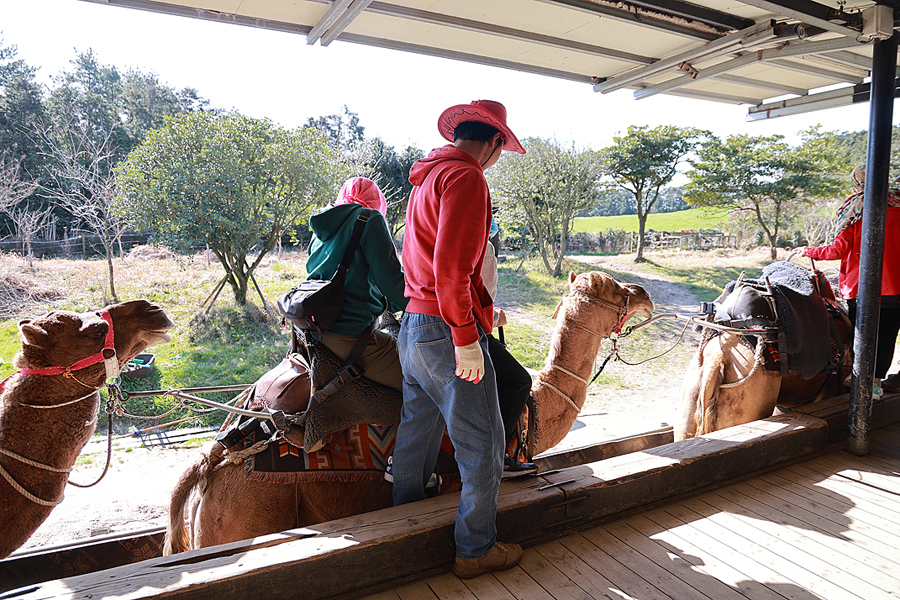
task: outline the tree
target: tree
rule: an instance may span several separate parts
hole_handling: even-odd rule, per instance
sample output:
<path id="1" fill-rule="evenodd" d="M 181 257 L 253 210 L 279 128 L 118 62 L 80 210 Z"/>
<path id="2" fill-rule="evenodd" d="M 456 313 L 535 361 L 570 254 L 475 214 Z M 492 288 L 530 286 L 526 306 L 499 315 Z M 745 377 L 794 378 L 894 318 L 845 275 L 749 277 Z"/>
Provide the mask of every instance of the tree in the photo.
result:
<path id="1" fill-rule="evenodd" d="M 34 234 L 46 220 L 49 213 L 42 210 L 37 211 L 30 207 L 20 208 L 24 201 L 31 196 L 38 187 L 38 182 L 23 179 L 21 162 L 8 157 L 11 152 L 7 151 L 0 155 L 0 211 L 8 216 L 12 223 L 23 244 L 23 254 L 28 257 L 29 266 L 32 266 L 31 240 Z"/>
<path id="2" fill-rule="evenodd" d="M 49 219 L 52 211 L 52 206 L 41 209 L 34 209 L 26 203 L 17 207 L 7 208 L 2 211 L 7 214 L 14 224 L 16 228 L 17 234 L 22 243 L 23 256 L 25 257 L 29 267 L 34 268 L 33 257 L 32 242 L 37 233 L 43 228 Z"/>
<path id="3" fill-rule="evenodd" d="M 0 177 L 6 182 L 10 182 L 8 169 L 14 166 L 16 183 L 28 182 L 29 192 L 24 196 L 17 196 L 13 204 L 18 204 L 39 187 L 45 160 L 43 150 L 34 131 L 44 117 L 42 87 L 34 80 L 37 70 L 16 57 L 17 50 L 15 46 L 3 46 L 3 41 L 0 37 L 0 150 Z M 44 202 L 39 196 L 34 196 L 28 200 L 32 205 L 37 206 Z M 0 199 L 0 207 L 4 201 Z"/>
<path id="4" fill-rule="evenodd" d="M 330 147 L 340 152 L 353 152 L 364 139 L 364 127 L 360 126 L 358 114 L 349 111 L 348 107 L 344 105 L 341 113 L 322 116 L 314 119 L 309 117 L 305 126 L 319 130 L 326 138 Z"/>
<path id="5" fill-rule="evenodd" d="M 119 192 L 116 210 L 137 228 L 155 230 L 157 239 L 179 251 L 187 252 L 207 245 L 223 266 L 237 302 L 244 305 L 252 272 L 289 227 L 306 219 L 313 210 L 333 199 L 346 172 L 322 135 L 314 129 L 285 130 L 266 120 L 255 119 L 235 113 L 198 112 L 167 118 L 163 128 L 151 132 L 117 169 Z M 252 251 L 256 258 L 248 262 Z"/>
<path id="6" fill-rule="evenodd" d="M 77 54 L 72 62 L 72 69 L 55 76 L 53 80 L 56 86 L 51 92 L 47 104 L 50 124 L 45 130 L 59 129 L 64 130 L 76 129 L 96 146 L 105 145 L 111 154 L 113 164 L 124 157 L 133 147 L 119 112 L 123 78 L 115 66 L 102 64 L 92 50 Z"/>
<path id="7" fill-rule="evenodd" d="M 107 132 L 106 137 L 98 137 L 99 130 L 85 120 L 75 120 L 51 131 L 46 128 L 41 134 L 51 153 L 53 161 L 49 166 L 53 185 L 46 188 L 45 194 L 72 215 L 100 238 L 106 255 L 111 299 L 118 302 L 115 286 L 113 258 L 115 241 L 120 237 L 124 229 L 122 222 L 114 210 L 114 203 L 117 191 L 113 168 L 115 151 L 112 146 L 113 130 Z"/>
<path id="8" fill-rule="evenodd" d="M 802 204 L 808 204 L 820 198 L 831 198 L 845 186 L 837 175 L 846 172 L 846 159 L 838 149 L 835 134 L 820 131 L 816 126 L 801 133 L 802 143 L 796 148 L 785 143 L 783 135 L 763 136 L 733 135 L 722 141 L 714 137 L 701 146 L 688 174 L 691 180 L 686 187 L 686 200 L 696 206 L 722 206 L 752 214 L 768 240 L 771 260 L 777 259 L 776 249 L 780 231 Z"/>
<path id="9" fill-rule="evenodd" d="M 704 132 L 693 128 L 681 128 L 673 126 L 659 126 L 651 130 L 646 126 L 629 126 L 627 135 L 614 137 L 614 144 L 603 151 L 604 171 L 615 183 L 633 195 L 638 217 L 638 245 L 635 262 L 642 262 L 646 220 L 660 196 L 661 188 L 671 182 L 677 172 L 677 167 L 684 157 L 694 149 Z"/>
<path id="10" fill-rule="evenodd" d="M 401 154 L 379 138 L 371 138 L 363 141 L 348 157 L 352 170 L 375 181 L 384 194 L 388 205 L 386 218 L 392 236 L 396 236 L 405 224 L 406 210 L 413 185 L 409 181 L 409 170 L 415 162 L 424 156 L 424 152 L 415 146 L 407 146 Z"/>
<path id="11" fill-rule="evenodd" d="M 132 69 L 124 76 L 118 101 L 125 129 L 131 144 L 136 145 L 140 143 L 148 132 L 163 126 L 165 117 L 186 112 L 192 112 L 205 109 L 210 103 L 199 96 L 194 88 L 184 88 L 180 92 L 160 83 L 157 76 L 152 73 L 145 73 Z"/>
<path id="12" fill-rule="evenodd" d="M 497 201 L 500 210 L 499 218 L 504 224 L 527 227 L 536 242 L 547 272 L 554 276 L 559 274 L 567 246 L 570 222 L 579 212 L 597 202 L 599 195 L 598 182 L 602 174 L 602 162 L 600 154 L 591 150 L 578 150 L 573 146 L 565 147 L 554 140 L 530 137 L 523 145 L 529 150 L 525 155 L 506 153 L 488 173 L 493 199 Z"/>

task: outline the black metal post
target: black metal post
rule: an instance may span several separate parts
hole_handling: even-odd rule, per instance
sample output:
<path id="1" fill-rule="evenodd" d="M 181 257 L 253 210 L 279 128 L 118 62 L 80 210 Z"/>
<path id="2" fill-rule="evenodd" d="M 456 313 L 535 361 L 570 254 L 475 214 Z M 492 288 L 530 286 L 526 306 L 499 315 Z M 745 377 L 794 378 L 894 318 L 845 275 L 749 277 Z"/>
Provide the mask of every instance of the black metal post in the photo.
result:
<path id="1" fill-rule="evenodd" d="M 893 106 L 899 36 L 895 33 L 890 39 L 876 42 L 874 49 L 870 102 L 870 114 L 867 153 L 864 207 L 863 211 L 859 285 L 854 345 L 854 359 L 849 412 L 847 451 L 860 456 L 868 454 L 870 437 L 875 354 L 878 333 L 889 169 Z"/>

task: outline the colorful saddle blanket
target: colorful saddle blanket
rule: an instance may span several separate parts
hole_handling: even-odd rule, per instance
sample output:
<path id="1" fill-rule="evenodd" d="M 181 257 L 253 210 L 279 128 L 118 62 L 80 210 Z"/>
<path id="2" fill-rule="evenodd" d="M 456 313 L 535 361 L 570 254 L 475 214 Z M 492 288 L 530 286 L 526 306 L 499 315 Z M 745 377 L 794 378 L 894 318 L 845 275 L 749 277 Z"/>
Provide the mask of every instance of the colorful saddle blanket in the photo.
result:
<path id="1" fill-rule="evenodd" d="M 372 481 L 384 478 L 388 458 L 392 455 L 396 437 L 396 425 L 383 426 L 358 424 L 337 433 L 321 449 L 309 453 L 283 440 L 271 444 L 264 450 L 244 462 L 246 479 L 271 483 L 292 483 L 318 481 L 334 481 L 341 482 Z M 453 457 L 453 447 L 445 432 L 437 463 L 437 470 L 443 480 L 441 491 L 449 490 L 449 486 L 459 483 L 460 479 L 457 465 Z M 247 445 L 252 445 L 253 441 L 248 438 Z"/>

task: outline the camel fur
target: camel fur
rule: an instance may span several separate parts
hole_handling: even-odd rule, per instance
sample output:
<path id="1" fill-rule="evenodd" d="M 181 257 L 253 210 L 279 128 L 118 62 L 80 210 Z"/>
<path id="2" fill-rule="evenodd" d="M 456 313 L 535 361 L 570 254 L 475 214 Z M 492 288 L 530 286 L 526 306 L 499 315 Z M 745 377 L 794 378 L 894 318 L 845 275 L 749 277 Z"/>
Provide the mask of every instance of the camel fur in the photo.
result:
<path id="1" fill-rule="evenodd" d="M 245 479 L 240 457 L 234 460 L 216 444 L 205 447 L 200 458 L 182 474 L 172 494 L 164 551 L 167 555 L 191 549 L 216 545 L 346 517 L 392 506 L 391 484 L 383 480 L 355 482 L 312 482 L 280 484 L 258 482 Z M 592 272 L 569 276 L 569 292 L 556 309 L 556 323 L 547 364 L 533 388 L 540 438 L 534 450 L 538 452 L 555 445 L 569 431 L 586 397 L 587 380 L 601 341 L 616 328 L 623 316 L 614 309 L 589 300 L 587 294 L 619 307 L 628 301 L 625 320 L 635 315 L 651 316 L 653 306 L 646 291 L 638 285 L 619 285 L 606 273 Z M 579 379 L 563 374 L 560 367 L 577 374 Z M 571 400 L 562 399 L 554 388 Z"/>
<path id="2" fill-rule="evenodd" d="M 72 372 L 72 376 L 14 374 L 6 380 L 0 403 L 0 467 L 24 490 L 47 504 L 38 504 L 21 493 L 5 477 L 0 477 L 0 557 L 4 558 L 24 543 L 48 516 L 56 503 L 62 499 L 70 468 L 95 429 L 99 405 L 98 390 L 106 381 L 106 371 L 103 361 L 89 367 Z M 65 367 L 102 351 L 109 324 L 95 312 L 78 313 L 55 310 L 40 318 L 20 322 L 19 327 L 23 345 L 12 361 L 18 369 L 36 369 L 55 366 Z M 148 347 L 170 341 L 166 332 L 175 326 L 162 309 L 142 299 L 107 307 L 113 323 L 115 352 L 120 366 Z M 50 470 L 25 463 L 9 453 L 54 469 Z"/>
<path id="3" fill-rule="evenodd" d="M 822 373 L 805 380 L 797 373 L 784 378 L 779 374 L 767 373 L 761 364 L 754 369 L 760 357 L 734 333 L 723 332 L 711 337 L 706 337 L 688 367 L 682 389 L 680 404 L 674 423 L 674 440 L 678 441 L 771 416 L 777 406 L 787 408 L 797 407 L 817 399 L 838 395 L 843 392 L 842 384 L 846 371 L 842 368 L 837 375 Z M 852 331 L 842 319 L 836 317 L 835 322 L 844 346 L 844 356 L 848 356 L 852 346 Z M 722 384 L 742 382 L 732 387 L 722 387 Z"/>

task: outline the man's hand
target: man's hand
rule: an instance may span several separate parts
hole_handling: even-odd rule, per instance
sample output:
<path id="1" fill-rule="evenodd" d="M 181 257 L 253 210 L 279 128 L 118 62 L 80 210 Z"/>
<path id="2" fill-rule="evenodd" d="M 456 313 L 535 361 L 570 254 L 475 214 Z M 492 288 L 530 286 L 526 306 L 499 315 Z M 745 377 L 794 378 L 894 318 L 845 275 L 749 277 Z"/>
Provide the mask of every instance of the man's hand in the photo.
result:
<path id="1" fill-rule="evenodd" d="M 484 357 L 479 343 L 477 342 L 461 347 L 454 347 L 456 356 L 456 361 L 457 365 L 455 373 L 458 377 L 476 384 L 479 383 L 485 372 L 484 365 Z"/>
<path id="2" fill-rule="evenodd" d="M 496 328 L 501 327 L 507 324 L 508 322 L 505 311 L 501 309 L 494 309 L 493 322 L 494 320 L 493 327 Z"/>

